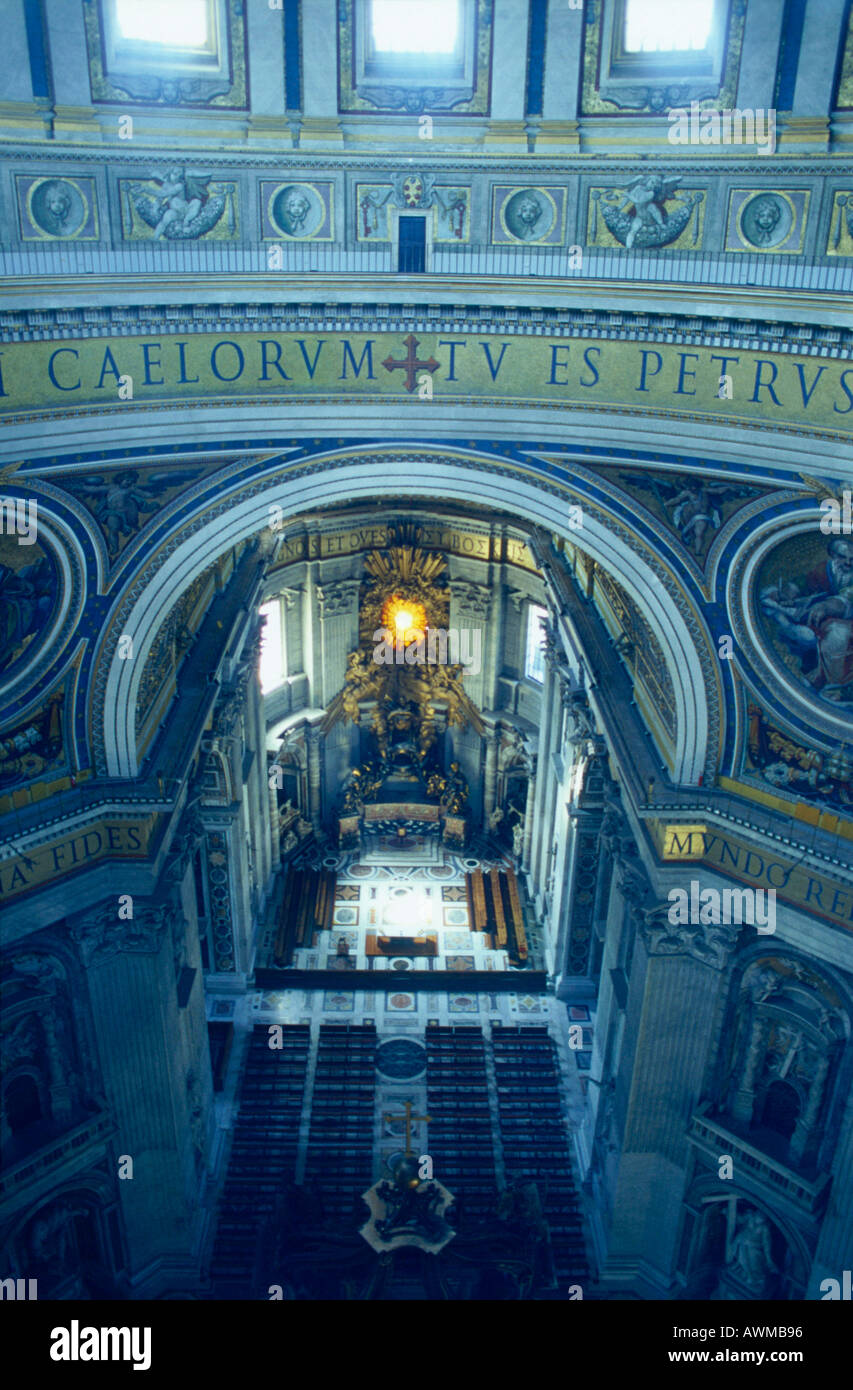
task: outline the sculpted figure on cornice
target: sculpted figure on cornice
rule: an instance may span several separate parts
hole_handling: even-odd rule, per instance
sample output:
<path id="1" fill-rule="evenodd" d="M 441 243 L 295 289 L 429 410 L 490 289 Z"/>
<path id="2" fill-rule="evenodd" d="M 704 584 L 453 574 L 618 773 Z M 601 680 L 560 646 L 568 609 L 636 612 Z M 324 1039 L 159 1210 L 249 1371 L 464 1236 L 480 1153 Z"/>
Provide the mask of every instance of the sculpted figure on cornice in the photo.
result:
<path id="1" fill-rule="evenodd" d="M 154 239 L 197 239 L 216 225 L 223 213 L 229 196 L 227 192 L 211 193 L 210 186 L 212 175 L 203 176 L 191 173 L 179 166 L 172 166 L 161 176 L 154 175 L 148 182 L 155 185 L 156 192 L 147 192 L 143 184 L 132 184 L 130 194 L 134 207 L 144 223 L 153 229 Z"/>
<path id="2" fill-rule="evenodd" d="M 703 192 L 682 193 L 675 197 L 682 175 L 666 176 L 659 173 L 645 173 L 628 184 L 604 190 L 592 190 L 593 208 L 592 242 L 598 236 L 596 211 L 599 207 L 608 232 L 629 251 L 634 247 L 657 247 L 672 244 L 685 230 L 692 214 L 704 198 Z M 698 220 L 694 230 L 694 242 L 698 241 Z"/>

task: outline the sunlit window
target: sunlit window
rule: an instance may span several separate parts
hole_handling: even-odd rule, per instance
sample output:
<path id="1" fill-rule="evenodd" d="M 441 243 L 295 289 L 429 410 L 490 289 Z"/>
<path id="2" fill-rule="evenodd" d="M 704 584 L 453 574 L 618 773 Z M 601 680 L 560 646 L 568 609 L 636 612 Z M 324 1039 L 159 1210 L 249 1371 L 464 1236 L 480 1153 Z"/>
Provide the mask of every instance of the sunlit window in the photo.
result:
<path id="1" fill-rule="evenodd" d="M 259 607 L 259 614 L 265 621 L 262 636 L 259 663 L 259 676 L 262 693 L 266 694 L 282 685 L 284 681 L 284 658 L 280 600 L 274 599 Z"/>
<path id="2" fill-rule="evenodd" d="M 525 677 L 539 683 L 544 683 L 545 667 L 543 644 L 545 633 L 543 625 L 547 619 L 547 610 L 543 607 L 531 604 L 528 609 L 528 617 L 525 668 Z"/>
<path id="3" fill-rule="evenodd" d="M 686 52 L 706 49 L 710 40 L 713 22 L 714 0 L 626 0 L 624 48 L 626 52 Z"/>
<path id="4" fill-rule="evenodd" d="M 453 54 L 456 48 L 459 29 L 459 0 L 392 0 L 372 0 L 372 36 L 376 53 L 411 54 Z"/>
<path id="5" fill-rule="evenodd" d="M 208 0 L 115 0 L 115 15 L 122 38 L 129 40 L 180 48 L 197 48 L 206 45 L 208 40 L 209 10 Z"/>

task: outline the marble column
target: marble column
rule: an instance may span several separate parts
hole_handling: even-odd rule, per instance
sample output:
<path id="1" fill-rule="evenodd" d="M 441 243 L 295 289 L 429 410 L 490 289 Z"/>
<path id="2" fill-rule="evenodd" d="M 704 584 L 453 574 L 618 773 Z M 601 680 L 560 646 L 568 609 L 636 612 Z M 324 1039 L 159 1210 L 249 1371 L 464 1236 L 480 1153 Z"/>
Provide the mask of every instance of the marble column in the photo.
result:
<path id="1" fill-rule="evenodd" d="M 495 0 L 493 19 L 493 57 L 491 118 L 484 142 L 487 148 L 499 146 L 508 148 L 527 147 L 525 123 L 526 65 L 529 14 L 527 0 Z"/>
<path id="2" fill-rule="evenodd" d="M 732 1106 L 732 1117 L 740 1122 L 748 1124 L 752 1121 L 755 1099 L 754 1084 L 758 1067 L 764 1055 L 764 1051 L 770 1023 L 768 1018 L 754 1017 L 750 1039 L 744 1063 L 744 1070 L 741 1084 L 735 1094 Z"/>
<path id="3" fill-rule="evenodd" d="M 26 27 L 23 0 L 15 0 L 5 6 L 3 16 L 3 45 L 4 51 L 3 102 L 31 103 L 33 99 L 29 46 Z"/>
<path id="4" fill-rule="evenodd" d="M 521 867 L 525 873 L 531 874 L 531 866 L 534 824 L 535 818 L 535 806 L 537 790 L 537 778 L 535 770 L 532 770 L 528 779 L 528 789 L 525 810 L 522 862 Z"/>
<path id="5" fill-rule="evenodd" d="M 823 1056 L 818 1061 L 811 1079 L 807 1103 L 796 1124 L 790 1143 L 791 1157 L 796 1161 L 802 1160 L 807 1145 L 810 1139 L 820 1111 L 830 1064 L 828 1056 Z"/>
<path id="6" fill-rule="evenodd" d="M 670 925 L 664 913 L 651 926 L 643 913 L 639 918 L 640 932 L 628 1004 L 626 1037 L 616 1094 L 616 1114 L 625 1114 L 604 1280 L 625 1280 L 643 1276 L 663 1292 L 672 1288 L 683 1200 L 693 1151 L 687 1140 L 688 1125 L 701 1095 L 717 1011 L 724 986 L 726 961 L 737 936 L 736 928 L 712 926 L 693 936 Z M 675 934 L 680 938 L 680 949 L 673 944 Z"/>
<path id="7" fill-rule="evenodd" d="M 319 835 L 322 830 L 322 778 L 320 744 L 322 735 L 318 729 L 310 728 L 306 732 L 306 741 L 308 753 L 308 779 L 309 811 L 310 817 L 315 833 Z"/>
<path id="8" fill-rule="evenodd" d="M 792 109 L 800 120 L 804 118 L 824 118 L 827 126 L 835 78 L 834 63 L 827 61 L 827 54 L 836 54 L 841 38 L 846 9 L 846 0 L 820 0 L 819 5 L 806 5 L 801 39 Z"/>
<path id="9" fill-rule="evenodd" d="M 776 73 L 776 61 L 768 62 L 768 55 L 778 53 L 783 30 L 785 10 L 784 0 L 751 0 L 746 9 L 743 40 L 739 68 L 736 106 L 740 109 L 756 111 L 772 108 Z"/>
<path id="10" fill-rule="evenodd" d="M 851 1270 L 851 1252 L 853 1248 L 853 1205 L 849 1196 L 853 1189 L 853 1090 L 847 1098 L 842 1117 L 831 1169 L 832 1182 L 818 1240 L 807 1296 L 812 1299 L 821 1299 L 828 1290 L 820 1290 L 820 1282 L 828 1277 L 841 1283 L 844 1270 Z"/>
<path id="11" fill-rule="evenodd" d="M 246 9 L 248 51 L 251 98 L 250 130 L 253 136 L 283 140 L 289 144 L 289 131 L 285 113 L 284 26 L 284 9 L 272 9 L 267 5 L 249 5 Z"/>
<path id="12" fill-rule="evenodd" d="M 304 116 L 300 142 L 302 147 L 340 145 L 344 142 L 338 112 L 338 0 L 311 0 L 309 17 L 303 12 L 303 26 L 310 17 L 310 40 L 303 47 L 303 98 Z"/>
<path id="13" fill-rule="evenodd" d="M 50 56 L 54 99 L 54 138 L 74 139 L 86 134 L 100 138 L 100 131 L 90 89 L 87 42 L 84 21 L 84 5 L 70 4 L 65 0 L 44 0 L 44 10 Z M 114 107 L 109 110 L 114 120 L 121 108 Z"/>
<path id="14" fill-rule="evenodd" d="M 484 828 L 488 829 L 488 818 L 496 806 L 498 755 L 501 739 L 501 734 L 499 729 L 487 729 L 484 736 L 485 740 L 484 796 L 483 815 Z"/>
<path id="15" fill-rule="evenodd" d="M 536 148 L 550 152 L 577 151 L 580 147 L 577 121 L 584 34 L 583 10 L 569 8 L 568 0 L 548 4 L 546 35 L 543 99 L 543 119 L 536 138 Z"/>
<path id="16" fill-rule="evenodd" d="M 115 1153 L 133 1158 L 133 1177 L 117 1182 L 127 1244 L 131 1279 L 147 1271 L 155 1261 L 166 1261 L 173 1269 L 192 1264 L 198 1208 L 192 1134 L 186 1100 L 185 1039 L 178 1013 L 172 944 L 169 927 L 175 907 L 136 899 L 132 921 L 118 920 L 115 900 L 72 920 L 70 931 L 84 965 L 103 1085 L 116 1122 Z M 199 1014 L 191 1020 L 194 1031 L 204 1041 L 203 992 L 196 990 L 187 1008 Z M 196 1066 L 203 1065 L 205 1052 L 199 1048 Z"/>

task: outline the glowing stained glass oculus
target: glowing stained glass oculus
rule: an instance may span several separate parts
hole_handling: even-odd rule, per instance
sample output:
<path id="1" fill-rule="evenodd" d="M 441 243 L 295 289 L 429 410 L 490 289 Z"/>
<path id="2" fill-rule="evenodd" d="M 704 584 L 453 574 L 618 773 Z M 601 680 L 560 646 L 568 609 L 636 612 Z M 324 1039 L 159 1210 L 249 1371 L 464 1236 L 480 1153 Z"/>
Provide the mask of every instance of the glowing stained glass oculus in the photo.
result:
<path id="1" fill-rule="evenodd" d="M 196 48 L 205 45 L 208 40 L 209 8 L 208 0 L 115 0 L 115 13 L 121 36 L 129 40 L 181 48 Z"/>
<path id="2" fill-rule="evenodd" d="M 455 51 L 459 26 L 459 0 L 391 0 L 372 0 L 372 33 L 375 50 L 379 53 L 414 54 L 451 54 Z"/>
<path id="3" fill-rule="evenodd" d="M 673 4 L 671 0 L 627 0 L 625 15 L 625 30 L 624 47 L 627 52 L 662 52 L 699 51 L 706 49 L 711 35 L 714 12 L 714 0 L 687 0 L 687 3 Z"/>

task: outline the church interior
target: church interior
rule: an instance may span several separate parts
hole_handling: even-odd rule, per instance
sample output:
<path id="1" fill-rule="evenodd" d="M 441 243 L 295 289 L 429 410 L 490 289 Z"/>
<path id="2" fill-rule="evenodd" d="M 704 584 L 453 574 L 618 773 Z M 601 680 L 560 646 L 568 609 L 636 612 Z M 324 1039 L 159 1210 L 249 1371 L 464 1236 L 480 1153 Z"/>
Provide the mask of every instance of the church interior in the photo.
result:
<path id="1" fill-rule="evenodd" d="M 43 1300 L 813 1301 L 851 1296 L 853 1155 L 853 9 L 848 0 L 187 0 L 3 0 L 4 73 L 0 81 L 0 1055 L 0 1274 L 5 1298 L 33 1279 Z"/>

